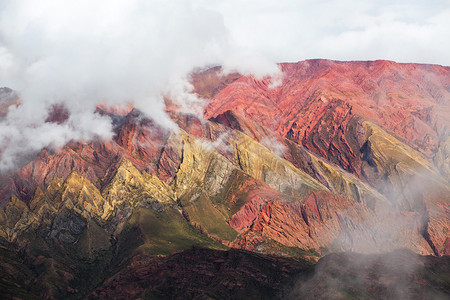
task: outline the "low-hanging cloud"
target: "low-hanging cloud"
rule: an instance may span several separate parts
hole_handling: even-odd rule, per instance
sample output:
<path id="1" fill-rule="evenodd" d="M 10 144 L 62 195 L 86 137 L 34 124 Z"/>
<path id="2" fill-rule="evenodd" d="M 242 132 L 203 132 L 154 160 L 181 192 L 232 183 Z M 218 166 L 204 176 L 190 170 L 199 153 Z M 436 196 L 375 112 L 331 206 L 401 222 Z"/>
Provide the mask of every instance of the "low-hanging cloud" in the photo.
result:
<path id="1" fill-rule="evenodd" d="M 224 64 L 226 68 L 250 73 L 260 76 L 277 70 L 276 65 L 263 59 L 248 60 L 243 70 L 230 55 L 237 52 L 220 13 L 194 5 L 189 1 L 144 1 L 140 0 L 126 1 L 24 1 L 0 1 L 0 86 L 10 87 L 18 91 L 23 105 L 11 110 L 1 125 L 0 140 L 2 147 L 0 162 L 0 171 L 11 169 L 22 157 L 48 146 L 60 147 L 71 139 L 111 138 L 111 126 L 108 119 L 94 114 L 95 106 L 99 102 L 113 104 L 130 102 L 162 126 L 169 128 L 176 127 L 164 111 L 164 94 L 178 101 L 191 102 L 198 106 L 198 99 L 190 93 L 191 88 L 187 77 L 194 67 L 217 64 Z M 71 113 L 70 119 L 62 124 L 45 123 L 47 110 L 56 103 L 62 103 Z"/>
<path id="2" fill-rule="evenodd" d="M 93 114 L 97 103 L 132 103 L 155 121 L 168 128 L 176 127 L 164 111 L 164 96 L 169 96 L 186 108 L 197 107 L 201 101 L 190 93 L 189 74 L 194 68 L 221 64 L 225 71 L 236 71 L 260 77 L 278 72 L 277 62 L 302 60 L 307 58 L 356 59 L 388 59 L 403 61 L 449 64 L 450 43 L 446 38 L 449 34 L 449 6 L 438 0 L 423 4 L 419 1 L 382 2 L 338 0 L 312 2 L 304 1 L 238 1 L 174 0 L 60 1 L 0 0 L 0 86 L 6 86 L 18 91 L 23 105 L 13 109 L 1 123 L 0 138 L 0 172 L 12 168 L 20 158 L 49 146 L 59 147 L 71 139 L 111 138 L 110 119 Z M 44 122 L 49 108 L 56 103 L 63 103 L 72 115 L 64 124 L 49 124 Z"/>

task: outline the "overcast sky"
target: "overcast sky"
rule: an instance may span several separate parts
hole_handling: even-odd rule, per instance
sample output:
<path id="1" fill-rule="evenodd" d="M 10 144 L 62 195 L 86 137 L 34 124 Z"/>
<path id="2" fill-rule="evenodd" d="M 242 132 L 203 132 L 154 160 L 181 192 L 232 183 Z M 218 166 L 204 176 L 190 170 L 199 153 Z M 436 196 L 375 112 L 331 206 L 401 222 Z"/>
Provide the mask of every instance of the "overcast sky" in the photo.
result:
<path id="1" fill-rule="evenodd" d="M 203 0 L 202 4 L 220 12 L 231 35 L 237 44 L 252 51 L 257 50 L 276 61 L 296 61 L 308 58 L 325 58 L 341 60 L 363 60 L 386 59 L 402 62 L 417 62 L 450 65 L 450 0 L 347 0 L 291 1 L 215 1 Z"/>
<path id="2" fill-rule="evenodd" d="M 146 114 L 168 128 L 175 126 L 164 112 L 163 95 L 169 95 L 190 107 L 197 105 L 199 99 L 189 93 L 188 75 L 193 68 L 221 64 L 227 69 L 260 76 L 277 73 L 276 62 L 298 61 L 310 58 L 324 58 L 342 60 L 363 60 L 386 59 L 402 62 L 432 63 L 450 65 L 450 0 L 405 1 L 367 0 L 296 1 L 180 0 L 0 0 L 0 86 L 6 86 L 19 91 L 23 105 L 11 110 L 7 118 L 0 123 L 0 171 L 13 167 L 18 156 L 50 146 L 59 148 L 72 138 L 111 138 L 110 121 L 92 113 L 99 102 L 119 103 L 130 100 Z M 62 125 L 44 123 L 48 107 L 62 101 L 71 112 L 70 120 Z"/>

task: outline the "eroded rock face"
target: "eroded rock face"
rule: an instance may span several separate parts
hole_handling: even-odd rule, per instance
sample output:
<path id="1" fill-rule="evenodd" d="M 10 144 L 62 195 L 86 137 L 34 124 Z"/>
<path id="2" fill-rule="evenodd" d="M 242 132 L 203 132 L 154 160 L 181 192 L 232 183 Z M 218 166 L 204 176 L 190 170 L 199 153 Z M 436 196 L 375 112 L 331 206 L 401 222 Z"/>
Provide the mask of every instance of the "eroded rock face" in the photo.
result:
<path id="1" fill-rule="evenodd" d="M 84 231 L 87 222 L 94 218 L 106 226 L 119 211 L 129 207 L 133 207 L 149 201 L 157 201 L 163 203 L 174 203 L 173 193 L 170 188 L 156 177 L 140 173 L 128 160 L 123 159 L 109 185 L 104 188 L 102 193 L 88 180 L 74 171 L 65 181 L 55 177 L 43 192 L 39 187 L 28 205 L 14 196 L 12 200 L 0 211 L 2 218 L 0 236 L 10 241 L 15 241 L 18 235 L 51 223 L 49 237 L 69 243 L 73 243 L 78 240 L 78 236 Z M 117 227 L 126 220 L 122 220 L 113 226 Z"/>
<path id="2" fill-rule="evenodd" d="M 435 65 L 399 64 L 388 61 L 358 62 L 340 62 L 325 60 L 310 60 L 301 62 L 280 65 L 284 75 L 282 84 L 270 90 L 268 80 L 255 80 L 251 77 L 242 77 L 230 84 L 214 97 L 205 110 L 206 118 L 216 117 L 229 110 L 241 115 L 296 141 L 301 141 L 310 149 L 318 154 L 342 149 L 335 143 L 345 143 L 343 132 L 350 116 L 355 114 L 363 116 L 405 138 L 428 155 L 433 155 L 442 136 L 448 136 L 449 93 L 448 88 L 450 84 L 449 68 Z M 340 154 L 351 158 L 351 153 L 344 151 Z"/>
<path id="3" fill-rule="evenodd" d="M 206 120 L 180 111 L 180 107 L 166 99 L 168 113 L 180 129 L 169 132 L 131 107 L 124 110 L 99 106 L 97 112 L 110 117 L 116 134 L 112 141 L 72 141 L 56 153 L 45 149 L 25 166 L 13 174 L 2 175 L 0 179 L 0 241 L 26 258 L 23 269 L 41 267 L 34 284 L 45 283 L 39 292 L 28 284 L 27 288 L 44 297 L 62 297 L 81 288 L 85 294 L 108 277 L 120 272 L 92 295 L 105 297 L 118 289 L 120 280 L 127 282 L 130 278 L 119 270 L 138 270 L 137 280 L 144 280 L 140 288 L 132 281 L 125 291 L 130 296 L 144 295 L 148 280 L 156 284 L 166 275 L 165 263 L 153 257 L 187 249 L 193 245 L 216 249 L 241 248 L 264 254 L 291 256 L 305 256 L 314 261 L 327 253 L 336 251 L 383 252 L 405 247 L 419 254 L 440 256 L 450 253 L 450 191 L 448 185 L 448 120 L 442 116 L 448 106 L 448 67 L 396 64 L 391 62 L 343 63 L 318 60 L 280 65 L 287 76 L 279 87 L 271 88 L 269 79 L 259 80 L 234 74 L 224 79 L 217 75 L 217 70 L 197 74 L 193 81 L 199 94 L 212 98 L 205 111 Z M 64 122 L 64 111 L 55 110 L 56 114 L 49 122 Z M 256 286 L 267 288 L 267 282 L 257 280 L 244 272 L 243 278 L 253 278 Z M 277 282 L 273 281 L 275 288 L 266 290 L 273 296 L 281 290 Z M 222 264 L 221 253 L 212 257 Z M 213 273 L 204 280 L 216 280 Z M 223 286 L 231 288 L 232 283 L 224 281 Z M 212 271 L 199 267 L 199 273 Z"/>
<path id="4" fill-rule="evenodd" d="M 439 172 L 426 157 L 372 123 L 359 118 L 351 119 L 353 129 L 347 133 L 354 149 L 358 148 L 361 174 L 351 174 L 332 163 L 273 131 L 229 113 L 223 115 L 225 126 L 212 122 L 200 122 L 194 117 L 174 113 L 174 119 L 188 130 L 169 134 L 157 128 L 137 112 L 133 110 L 118 123 L 118 143 L 73 143 L 58 153 L 51 154 L 44 150 L 36 159 L 15 175 L 14 186 L 27 186 L 29 191 L 7 206 L 3 213 L 4 237 L 12 242 L 22 233 L 48 223 L 64 208 L 73 211 L 87 222 L 92 218 L 105 223 L 110 233 L 115 234 L 115 227 L 126 221 L 117 222 L 115 216 L 119 210 L 139 206 L 152 208 L 154 201 L 166 204 L 177 203 L 188 223 L 219 243 L 252 249 L 274 241 L 285 246 L 321 252 L 320 248 L 348 250 L 392 249 L 396 247 L 406 247 L 423 254 L 442 254 L 445 250 L 446 232 L 448 225 L 446 186 L 439 178 Z M 440 192 L 431 193 L 429 189 L 418 189 L 414 182 L 426 176 Z M 395 224 L 396 232 L 390 232 L 388 228 L 377 227 L 378 223 Z M 285 143 L 278 154 L 274 143 Z M 364 238 L 374 242 L 361 248 Z M 136 168 L 133 163 L 137 155 L 142 155 Z M 369 231 L 368 226 L 375 226 L 378 232 Z M 76 234 L 66 239 L 76 242 Z M 395 236 L 386 241 L 386 233 Z"/>
<path id="5" fill-rule="evenodd" d="M 390 251 L 397 248 L 401 245 L 422 254 L 433 254 L 433 250 L 421 234 L 424 227 L 420 214 L 416 213 L 407 214 L 395 212 L 391 206 L 379 208 L 375 211 L 346 197 L 338 196 L 326 191 L 319 191 L 300 201 L 285 201 L 288 199 L 273 201 L 268 197 L 266 201 L 262 201 L 255 197 L 250 205 L 246 205 L 230 219 L 230 223 L 241 233 L 240 237 L 235 243 L 241 247 L 251 250 L 255 250 L 272 240 L 286 246 L 307 249 L 313 249 L 318 252 L 329 251 L 342 251 L 377 252 Z M 252 210 L 256 207 L 260 209 L 256 212 Z M 259 201 L 259 206 L 254 202 Z"/>
<path id="6" fill-rule="evenodd" d="M 445 237 L 448 231 L 448 215 L 445 211 L 450 201 L 446 173 L 448 128 L 449 94 L 450 79 L 448 67 L 394 63 L 385 61 L 344 63 L 324 60 L 312 60 L 293 64 L 280 64 L 285 78 L 280 86 L 270 89 L 268 80 L 256 80 L 249 76 L 243 76 L 226 87 L 212 99 L 205 110 L 205 116 L 242 132 L 261 142 L 267 136 L 290 140 L 284 142 L 283 157 L 327 187 L 331 191 L 364 203 L 373 210 L 389 201 L 394 209 L 404 214 L 417 213 L 421 219 L 420 231 L 434 253 L 443 253 Z M 430 215 L 440 216 L 436 222 Z M 428 232 L 433 232 L 434 238 L 428 237 Z"/>

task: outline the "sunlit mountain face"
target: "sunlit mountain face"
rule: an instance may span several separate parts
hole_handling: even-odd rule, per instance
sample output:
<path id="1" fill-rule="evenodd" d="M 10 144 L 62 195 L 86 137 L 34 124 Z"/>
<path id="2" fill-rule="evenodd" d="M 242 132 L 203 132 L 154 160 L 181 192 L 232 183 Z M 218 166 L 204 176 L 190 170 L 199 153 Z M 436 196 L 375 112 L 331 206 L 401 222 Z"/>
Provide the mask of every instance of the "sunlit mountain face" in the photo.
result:
<path id="1" fill-rule="evenodd" d="M 193 72 L 190 78 L 195 94 L 203 100 L 187 107 L 167 94 L 163 105 L 170 127 L 129 103 L 115 105 L 98 103 L 94 116 L 110 123 L 111 135 L 99 137 L 80 135 L 61 145 L 52 145 L 20 156 L 13 168 L 4 169 L 0 178 L 0 294 L 7 298 L 38 299 L 86 298 L 205 299 L 328 299 L 333 298 L 446 299 L 450 291 L 450 68 L 436 65 L 402 64 L 389 61 L 369 61 L 347 62 L 324 60 L 308 60 L 300 62 L 279 64 L 281 72 L 276 78 L 226 73 L 219 67 Z M 42 122 L 53 130 L 70 125 L 74 120 L 65 103 L 48 106 Z M 20 95 L 7 87 L 0 90 L 0 122 L 5 122 L 20 103 Z"/>

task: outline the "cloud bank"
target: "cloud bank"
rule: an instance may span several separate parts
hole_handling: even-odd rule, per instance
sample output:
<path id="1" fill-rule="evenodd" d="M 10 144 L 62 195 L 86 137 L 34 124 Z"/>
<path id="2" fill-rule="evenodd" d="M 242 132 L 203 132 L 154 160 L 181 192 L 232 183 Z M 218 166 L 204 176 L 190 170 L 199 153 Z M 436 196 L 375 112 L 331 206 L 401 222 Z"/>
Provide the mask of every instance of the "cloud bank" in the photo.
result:
<path id="1" fill-rule="evenodd" d="M 226 69 L 262 76 L 278 71 L 275 62 L 296 61 L 308 58 L 325 58 L 347 60 L 390 59 L 402 62 L 420 62 L 450 64 L 450 42 L 446 37 L 450 36 L 450 7 L 448 1 L 365 1 L 248 1 L 128 0 L 64 1 L 0 0 L 0 86 L 7 86 L 19 92 L 23 105 L 13 108 L 0 124 L 0 172 L 12 169 L 22 157 L 46 147 L 60 147 L 71 139 L 111 138 L 111 126 L 108 119 L 94 114 L 95 104 L 132 102 L 141 110 L 162 125 L 171 128 L 175 126 L 164 112 L 163 96 L 168 94 L 188 107 L 190 103 L 198 103 L 198 99 L 189 93 L 188 75 L 194 68 L 221 64 Z M 69 120 L 61 125 L 45 123 L 48 108 L 61 101 L 71 113 Z"/>
<path id="2" fill-rule="evenodd" d="M 368 60 L 385 59 L 400 62 L 426 63 L 450 65 L 450 39 L 450 0 L 432 0 L 428 1 L 416 0 L 382 0 L 376 1 L 364 0 L 272 1 L 258 1 L 254 0 L 244 1 L 233 0 L 225 1 L 216 1 L 202 0 L 203 4 L 220 12 L 231 35 L 239 46 L 249 52 L 258 50 L 259 54 L 278 62 L 293 61 L 315 58 L 323 58 L 339 60 Z"/>
<path id="3" fill-rule="evenodd" d="M 216 64 L 224 64 L 226 68 L 260 75 L 277 70 L 276 64 L 260 58 L 256 61 L 242 57 L 246 61 L 244 70 L 229 54 L 237 52 L 220 13 L 209 9 L 195 6 L 189 1 L 128 1 L 2 1 L 0 5 L 0 86 L 10 87 L 18 91 L 23 103 L 20 107 L 11 110 L 6 119 L 1 123 L 0 136 L 1 151 L 0 170 L 7 170 L 13 167 L 21 157 L 48 146 L 60 147 L 71 139 L 111 138 L 111 126 L 108 119 L 94 114 L 95 105 L 101 102 L 110 104 L 130 102 L 163 126 L 170 128 L 175 126 L 164 112 L 163 96 L 168 93 L 179 101 L 197 101 L 196 97 L 189 95 L 190 87 L 187 78 L 194 67 Z M 54 103 L 63 103 L 71 113 L 70 119 L 62 125 L 45 123 L 47 111 Z"/>

